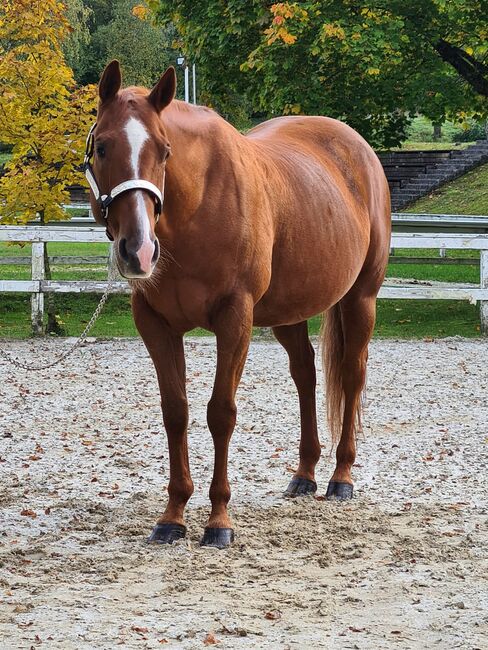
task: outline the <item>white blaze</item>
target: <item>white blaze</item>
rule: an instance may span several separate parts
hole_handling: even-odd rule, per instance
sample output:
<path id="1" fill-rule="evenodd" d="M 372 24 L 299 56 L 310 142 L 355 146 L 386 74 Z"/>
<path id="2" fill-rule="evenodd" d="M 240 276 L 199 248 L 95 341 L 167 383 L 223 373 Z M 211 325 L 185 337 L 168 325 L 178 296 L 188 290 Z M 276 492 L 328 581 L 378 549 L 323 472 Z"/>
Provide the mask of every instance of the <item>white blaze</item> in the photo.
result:
<path id="1" fill-rule="evenodd" d="M 140 121 L 133 117 L 131 117 L 128 121 L 124 128 L 131 150 L 131 164 L 134 178 L 139 178 L 139 160 L 141 152 L 145 142 L 150 138 L 145 127 Z"/>
<path id="2" fill-rule="evenodd" d="M 150 238 L 149 220 L 142 190 L 135 191 L 136 207 L 136 216 L 139 228 L 142 233 L 142 245 L 136 253 L 139 259 L 141 268 L 145 273 L 150 273 L 151 269 L 151 260 L 154 253 L 154 244 Z M 142 150 L 146 141 L 149 139 L 149 135 L 142 122 L 131 116 L 124 128 L 130 147 L 130 160 L 134 179 L 139 179 L 139 162 Z"/>

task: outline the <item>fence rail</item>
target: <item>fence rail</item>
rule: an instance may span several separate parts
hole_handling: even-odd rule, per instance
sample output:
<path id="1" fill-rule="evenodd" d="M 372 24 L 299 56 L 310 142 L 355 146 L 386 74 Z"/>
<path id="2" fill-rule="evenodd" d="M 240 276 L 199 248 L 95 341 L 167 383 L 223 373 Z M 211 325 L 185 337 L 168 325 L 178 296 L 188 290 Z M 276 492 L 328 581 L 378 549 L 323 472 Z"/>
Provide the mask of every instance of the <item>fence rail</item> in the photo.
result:
<path id="1" fill-rule="evenodd" d="M 445 250 L 452 249 L 480 251 L 480 284 L 474 285 L 449 283 L 421 282 L 398 284 L 389 283 L 387 279 L 380 291 L 379 298 L 400 299 L 430 299 L 467 300 L 473 303 L 480 301 L 481 332 L 488 335 L 488 232 L 437 232 L 433 233 L 419 232 L 393 232 L 392 237 L 392 247 L 408 249 L 436 249 Z M 44 270 L 44 250 L 46 242 L 97 243 L 107 243 L 104 227 L 75 225 L 39 226 L 0 226 L 0 241 L 20 242 L 32 242 L 31 256 L 32 280 L 0 280 L 0 292 L 26 292 L 32 294 L 32 321 L 34 331 L 41 331 L 44 306 L 44 294 L 48 292 L 61 293 L 71 292 L 78 293 L 101 293 L 106 289 L 107 281 L 64 281 L 46 280 Z M 127 282 L 122 281 L 114 283 L 112 293 L 130 293 L 130 288 Z"/>
<path id="2" fill-rule="evenodd" d="M 465 233 L 474 232 L 481 233 L 488 232 L 488 216 L 470 215 L 422 214 L 414 213 L 392 213 L 392 224 L 393 232 L 454 232 Z M 62 206 L 66 209 L 83 209 L 87 211 L 87 216 L 74 217 L 65 221 L 57 222 L 61 226 L 78 227 L 84 225 L 88 226 L 96 224 L 91 211 L 90 205 L 86 203 L 80 203 L 78 204 L 69 204 Z"/>

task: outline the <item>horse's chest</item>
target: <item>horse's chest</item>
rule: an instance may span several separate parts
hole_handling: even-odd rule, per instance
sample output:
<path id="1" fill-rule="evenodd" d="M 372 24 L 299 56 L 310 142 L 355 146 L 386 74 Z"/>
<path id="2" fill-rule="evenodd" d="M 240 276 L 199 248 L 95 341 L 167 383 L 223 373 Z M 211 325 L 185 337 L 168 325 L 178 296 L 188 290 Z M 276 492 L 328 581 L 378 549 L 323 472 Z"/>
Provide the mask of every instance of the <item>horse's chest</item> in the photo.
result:
<path id="1" fill-rule="evenodd" d="M 196 327 L 208 328 L 209 324 L 210 307 L 212 302 L 212 294 L 207 287 L 197 280 L 189 278 L 175 281 L 169 280 L 159 282 L 157 289 L 149 289 L 146 293 L 146 300 L 155 311 L 160 314 L 171 328 L 176 331 L 186 332 Z"/>

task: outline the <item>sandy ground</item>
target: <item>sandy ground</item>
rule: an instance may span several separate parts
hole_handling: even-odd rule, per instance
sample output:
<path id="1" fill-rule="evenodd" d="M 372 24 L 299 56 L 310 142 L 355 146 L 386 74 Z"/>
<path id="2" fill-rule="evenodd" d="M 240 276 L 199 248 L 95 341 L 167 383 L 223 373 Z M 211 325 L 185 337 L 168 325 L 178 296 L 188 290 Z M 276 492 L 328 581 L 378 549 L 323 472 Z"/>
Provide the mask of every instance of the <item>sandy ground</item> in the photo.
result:
<path id="1" fill-rule="evenodd" d="M 0 648 L 158 648 L 162 647 L 423 649 L 488 648 L 488 523 L 487 519 L 488 463 L 488 343 L 458 339 L 412 342 L 375 341 L 371 347 L 366 425 L 355 468 L 355 500 L 343 505 L 322 499 L 333 467 L 327 436 L 323 433 L 324 453 L 318 469 L 319 496 L 289 502 L 280 497 L 297 462 L 298 436 L 297 398 L 287 371 L 286 355 L 277 344 L 257 341 L 252 346 L 238 397 L 239 417 L 231 448 L 232 511 L 237 538 L 231 550 L 201 549 L 198 544 L 208 511 L 207 495 L 212 467 L 212 442 L 205 425 L 205 407 L 211 390 L 215 353 L 212 339 L 187 341 L 191 461 L 196 490 L 187 510 L 188 538 L 170 547 L 147 546 L 144 541 L 162 507 L 168 476 L 168 460 L 154 372 L 141 342 L 121 340 L 89 344 L 57 370 L 27 375 L 0 362 L 0 476 Z M 67 341 L 2 343 L 22 358 L 49 356 L 67 346 Z"/>

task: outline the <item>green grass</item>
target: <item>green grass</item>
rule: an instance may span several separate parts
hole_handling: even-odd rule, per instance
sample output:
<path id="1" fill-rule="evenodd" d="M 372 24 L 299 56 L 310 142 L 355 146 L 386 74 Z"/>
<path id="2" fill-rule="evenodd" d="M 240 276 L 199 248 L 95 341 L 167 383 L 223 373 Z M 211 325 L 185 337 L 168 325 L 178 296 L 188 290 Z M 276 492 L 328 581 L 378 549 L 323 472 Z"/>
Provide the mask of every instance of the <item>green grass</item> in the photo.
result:
<path id="1" fill-rule="evenodd" d="M 471 171 L 441 188 L 430 195 L 419 200 L 408 208 L 407 212 L 423 213 L 488 215 L 488 163 Z"/>
<path id="2" fill-rule="evenodd" d="M 53 242 L 48 244 L 49 256 L 97 256 L 108 255 L 109 247 L 109 243 L 79 243 Z M 30 257 L 31 253 L 31 244 L 27 243 L 23 244 L 0 242 L 0 257 Z"/>
<path id="3" fill-rule="evenodd" d="M 381 300 L 377 303 L 377 321 L 375 329 L 375 336 L 383 338 L 437 338 L 457 335 L 465 337 L 479 337 L 479 308 L 464 301 Z M 89 336 L 105 337 L 126 337 L 137 336 L 137 332 L 133 323 L 128 296 L 111 296 Z M 30 311 L 30 298 L 25 294 L 5 294 L 1 297 L 0 338 L 25 338 L 31 336 Z M 61 294 L 56 297 L 57 312 L 66 336 L 79 336 L 98 303 L 99 297 L 94 295 Z M 317 316 L 309 320 L 309 330 L 312 335 L 317 335 L 320 328 L 321 317 Z M 194 330 L 191 335 L 204 335 L 209 333 L 202 330 Z"/>
<path id="4" fill-rule="evenodd" d="M 455 143 L 451 142 L 435 142 L 413 141 L 406 141 L 401 146 L 390 149 L 392 151 L 415 150 L 440 150 L 463 149 L 474 143 L 470 142 Z"/>
<path id="5" fill-rule="evenodd" d="M 462 301 L 380 300 L 378 304 L 375 335 L 381 337 L 408 338 L 431 338 L 457 335 L 472 337 L 479 336 L 479 308 Z M 388 276 L 450 282 L 475 283 L 479 282 L 479 269 L 474 265 L 408 264 L 389 264 Z M 100 295 L 80 294 L 56 294 L 56 312 L 67 336 L 79 336 L 99 301 Z M 137 335 L 130 311 L 130 300 L 128 296 L 115 295 L 110 297 L 99 319 L 90 334 L 98 337 L 130 336 Z M 0 294 L 0 337 L 23 338 L 30 336 L 30 296 L 23 294 Z M 104 267 L 86 266 L 75 270 L 55 265 L 52 276 L 57 279 L 106 279 L 106 271 Z M 20 265 L 10 266 L 0 266 L 0 278 L 25 279 L 29 277 L 28 267 Z M 409 250 L 396 250 L 396 256 L 425 257 L 435 257 L 439 252 L 435 250 Z M 73 246 L 66 244 L 52 245 L 51 254 L 78 254 L 79 250 L 73 251 Z M 477 251 L 448 251 L 450 257 L 478 257 Z M 80 244 L 76 247 L 93 247 L 95 254 L 103 254 L 106 250 L 106 244 Z M 317 334 L 320 326 L 320 316 L 310 320 L 309 326 L 311 334 Z M 203 330 L 195 330 L 191 334 L 204 334 Z M 9 246 L 7 254 L 11 257 L 11 251 Z"/>
<path id="6" fill-rule="evenodd" d="M 417 116 L 412 121 L 407 130 L 407 142 L 410 143 L 428 142 L 432 143 L 433 139 L 433 125 L 430 119 L 423 116 Z M 452 143 L 454 136 L 463 132 L 462 126 L 446 120 L 442 126 L 441 131 L 440 143 L 447 144 Z"/>
<path id="7" fill-rule="evenodd" d="M 378 300 L 377 305 L 377 316 L 374 336 L 380 338 L 416 339 L 423 338 L 442 338 L 450 336 L 459 336 L 471 338 L 480 336 L 479 308 L 464 301 L 396 300 Z M 309 320 L 309 331 L 312 336 L 319 333 L 321 319 L 319 315 Z"/>

